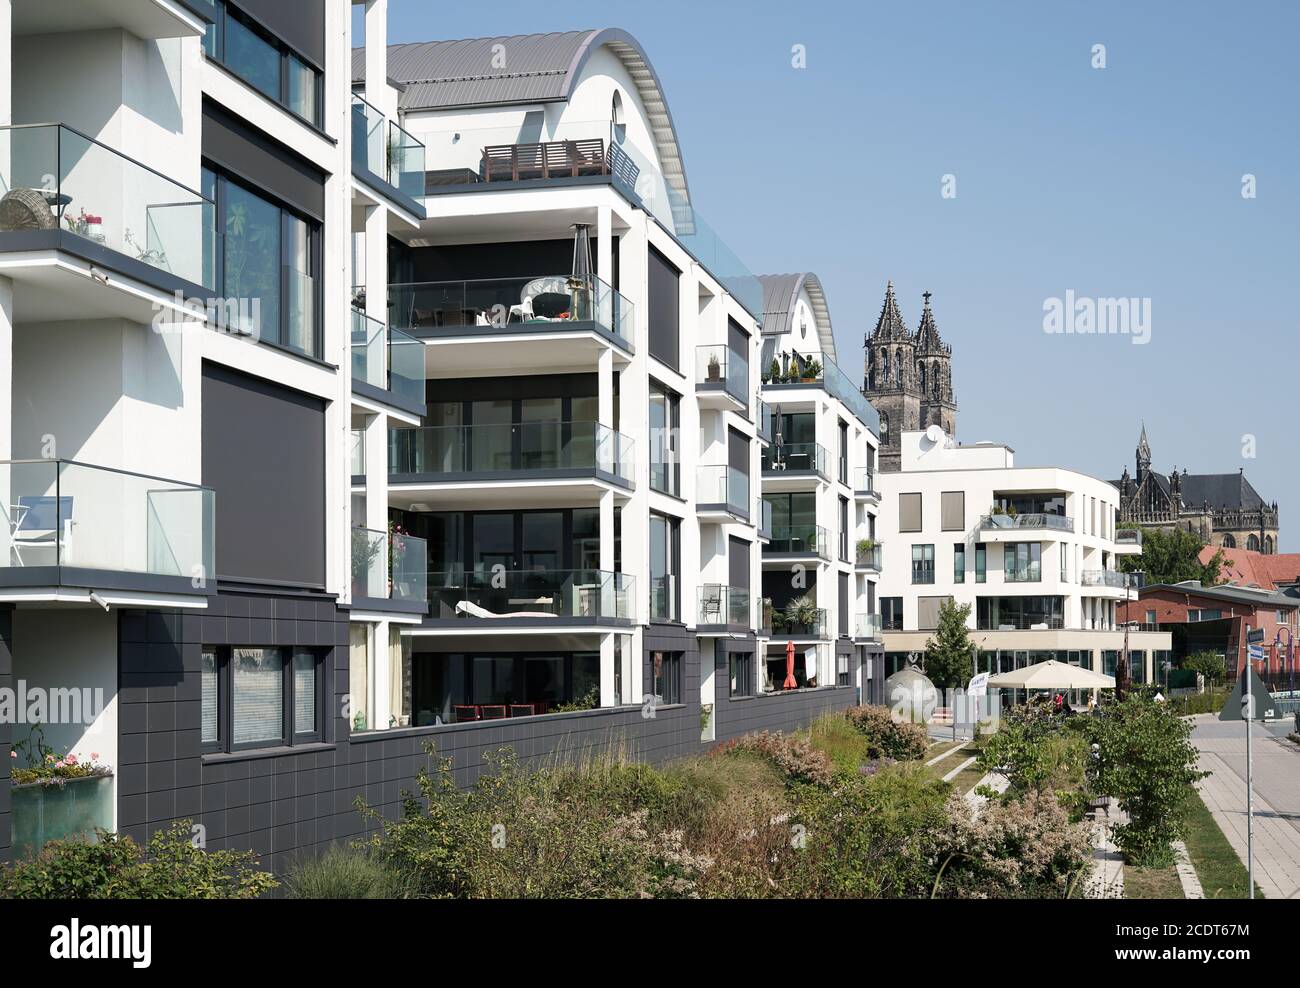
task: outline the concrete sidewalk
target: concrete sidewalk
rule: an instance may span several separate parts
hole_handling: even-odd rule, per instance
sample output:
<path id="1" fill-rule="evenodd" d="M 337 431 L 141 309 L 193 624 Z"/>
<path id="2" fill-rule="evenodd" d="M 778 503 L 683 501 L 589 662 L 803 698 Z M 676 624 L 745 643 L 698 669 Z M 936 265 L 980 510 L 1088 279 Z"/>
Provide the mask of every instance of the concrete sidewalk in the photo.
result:
<path id="1" fill-rule="evenodd" d="M 1252 735 L 1254 754 L 1254 831 L 1255 881 L 1267 898 L 1300 898 L 1300 747 L 1257 724 Z M 1192 739 L 1201 754 L 1200 769 L 1212 773 L 1199 783 L 1200 793 L 1215 819 L 1244 864 L 1247 849 L 1245 727 L 1241 722 L 1219 722 L 1215 714 L 1196 715 Z"/>

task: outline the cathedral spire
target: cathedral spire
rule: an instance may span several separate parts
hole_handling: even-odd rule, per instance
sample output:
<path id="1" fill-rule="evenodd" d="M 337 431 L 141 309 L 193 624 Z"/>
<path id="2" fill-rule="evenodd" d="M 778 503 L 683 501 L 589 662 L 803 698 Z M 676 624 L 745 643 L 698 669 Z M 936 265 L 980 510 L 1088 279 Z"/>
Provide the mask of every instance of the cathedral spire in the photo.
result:
<path id="1" fill-rule="evenodd" d="M 1139 485 L 1149 469 L 1152 458 L 1151 448 L 1149 444 L 1144 421 L 1143 421 L 1139 440 L 1136 451 L 1137 476 Z"/>
<path id="2" fill-rule="evenodd" d="M 887 285 L 886 293 L 881 312 L 870 339 L 874 340 L 897 339 L 904 339 L 910 336 L 910 332 L 905 324 L 897 303 L 891 278 Z"/>
<path id="3" fill-rule="evenodd" d="M 927 291 L 923 293 L 923 311 L 917 333 L 917 351 L 919 355 L 936 354 L 945 354 L 950 351 L 943 343 L 938 330 L 930 303 L 932 293 Z"/>

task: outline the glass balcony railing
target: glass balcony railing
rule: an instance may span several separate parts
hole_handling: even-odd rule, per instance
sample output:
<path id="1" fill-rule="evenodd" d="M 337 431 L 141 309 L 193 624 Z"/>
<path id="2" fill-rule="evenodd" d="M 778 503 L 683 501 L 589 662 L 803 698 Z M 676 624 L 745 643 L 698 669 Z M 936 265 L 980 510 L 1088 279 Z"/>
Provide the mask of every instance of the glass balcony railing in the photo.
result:
<path id="1" fill-rule="evenodd" d="M 720 626 L 750 627 L 751 599 L 749 589 L 716 584 L 702 584 L 699 589 L 697 621 L 699 625 Z"/>
<path id="2" fill-rule="evenodd" d="M 856 566 L 860 569 L 880 571 L 883 554 L 882 544 L 868 539 L 866 543 L 859 543 L 856 547 Z"/>
<path id="3" fill-rule="evenodd" d="M 398 330 L 392 329 L 356 309 L 352 309 L 352 373 L 354 381 L 361 381 L 381 390 L 388 391 L 408 401 L 423 403 L 425 396 L 425 344 Z"/>
<path id="4" fill-rule="evenodd" d="M 427 545 L 425 540 L 404 533 L 352 528 L 352 592 L 354 598 L 419 602 L 427 600 Z"/>
<path id="5" fill-rule="evenodd" d="M 1106 587 L 1118 589 L 1124 589 L 1130 586 L 1130 578 L 1133 574 L 1103 569 L 1101 570 L 1085 570 L 1080 573 L 1080 585 L 1087 587 Z"/>
<path id="6" fill-rule="evenodd" d="M 873 471 L 867 468 L 859 468 L 854 471 L 853 486 L 855 493 L 879 499 L 880 495 L 875 485 L 875 475 Z"/>
<path id="7" fill-rule="evenodd" d="M 631 486 L 634 477 L 633 440 L 597 422 L 542 421 L 524 423 L 391 429 L 389 433 L 389 467 L 391 475 L 458 478 L 468 475 L 500 475 L 552 470 L 588 471 L 610 475 Z"/>
<path id="8" fill-rule="evenodd" d="M 1142 546 L 1142 533 L 1141 529 L 1117 529 L 1115 537 L 1116 544 L 1133 545 Z"/>
<path id="9" fill-rule="evenodd" d="M 212 261 L 217 255 L 214 203 L 199 194 L 64 124 L 0 126 L 0 192 L 7 204 L 0 216 L 0 232 L 64 230 L 197 285 L 212 288 L 215 282 Z"/>
<path id="10" fill-rule="evenodd" d="M 770 598 L 761 598 L 755 601 L 759 620 L 758 634 L 763 637 L 770 637 L 773 633 L 775 610 L 773 603 Z"/>
<path id="11" fill-rule="evenodd" d="M 661 576 L 651 578 L 650 595 L 650 616 L 652 620 L 679 621 L 677 587 L 677 578 L 673 576 Z"/>
<path id="12" fill-rule="evenodd" d="M 775 608 L 771 614 L 773 636 L 779 637 L 806 637 L 823 638 L 827 637 L 827 611 L 823 609 L 812 609 L 797 607 L 793 605 L 784 608 Z"/>
<path id="13" fill-rule="evenodd" d="M 696 347 L 696 384 L 702 390 L 721 390 L 747 406 L 749 401 L 749 365 L 745 356 L 724 345 L 705 345 Z"/>
<path id="14" fill-rule="evenodd" d="M 214 580 L 214 530 L 215 492 L 196 485 L 64 460 L 0 461 L 0 511 L 5 515 L 4 535 L 7 545 L 0 566 L 7 568 L 71 567 L 127 573 L 183 577 L 197 587 Z"/>
<path id="15" fill-rule="evenodd" d="M 758 439 L 771 444 L 774 440 L 773 418 L 771 406 L 761 399 L 757 399 L 757 414 L 756 419 Z"/>
<path id="16" fill-rule="evenodd" d="M 547 328 L 563 331 L 574 322 L 592 323 L 612 335 L 628 348 L 632 347 L 634 304 L 598 277 L 576 278 L 561 273 L 534 277 L 398 284 L 389 286 L 390 324 L 416 336 L 447 334 L 486 336 Z"/>
<path id="17" fill-rule="evenodd" d="M 650 212 L 757 320 L 762 318 L 762 290 L 759 281 L 695 209 L 677 178 L 667 176 L 654 163 L 654 155 L 642 150 L 624 130 L 606 120 L 573 121 L 567 119 L 552 125 L 550 133 L 530 133 L 517 122 L 496 127 L 469 129 L 456 125 L 421 132 L 430 166 L 428 180 L 431 184 L 510 183 L 606 177 L 630 200 Z"/>
<path id="18" fill-rule="evenodd" d="M 365 454 L 365 429 L 351 429 L 349 436 L 350 473 L 354 477 L 361 477 L 366 473 Z"/>
<path id="19" fill-rule="evenodd" d="M 354 92 L 352 99 L 352 148 L 354 168 L 365 171 L 385 181 L 410 198 L 419 199 L 425 196 L 426 152 L 425 145 L 394 121 L 386 119 L 383 113 Z"/>
<path id="20" fill-rule="evenodd" d="M 761 455 L 762 472 L 766 474 L 780 474 L 784 472 L 805 473 L 815 473 L 825 478 L 827 455 L 825 448 L 816 443 L 785 443 L 779 446 L 764 448 Z"/>
<path id="21" fill-rule="evenodd" d="M 882 616 L 878 614 L 860 614 L 855 615 L 854 637 L 862 639 L 880 640 L 883 628 Z"/>
<path id="22" fill-rule="evenodd" d="M 984 530 L 1023 530 L 1044 529 L 1056 531 L 1074 532 L 1074 520 L 1067 516 L 1043 513 L 1003 514 L 994 513 L 982 517 L 980 527 Z"/>
<path id="23" fill-rule="evenodd" d="M 840 401 L 877 436 L 879 435 L 879 416 L 875 409 L 862 393 L 858 384 L 840 369 L 833 359 L 821 352 L 803 353 L 789 352 L 776 355 L 774 361 L 776 365 L 775 372 L 770 363 L 763 373 L 763 383 L 772 385 L 791 384 L 818 385 Z"/>
<path id="24" fill-rule="evenodd" d="M 598 570 L 506 570 L 488 567 L 480 570 L 457 569 L 430 573 L 428 579 L 431 616 L 436 619 L 489 619 L 508 618 L 533 619 L 543 622 L 560 618 L 632 620 L 635 615 L 634 577 L 627 574 Z"/>
<path id="25" fill-rule="evenodd" d="M 773 504 L 765 499 L 761 498 L 757 501 L 758 519 L 758 533 L 761 539 L 771 539 L 773 528 Z"/>
<path id="26" fill-rule="evenodd" d="M 826 528 L 820 526 L 778 524 L 773 527 L 772 538 L 765 551 L 769 553 L 783 553 L 803 555 L 815 555 L 829 560 L 830 544 Z"/>
<path id="27" fill-rule="evenodd" d="M 750 492 L 749 477 L 741 470 L 728 466 L 701 466 L 697 468 L 696 501 L 701 507 L 723 505 L 733 514 L 745 517 L 749 516 Z"/>

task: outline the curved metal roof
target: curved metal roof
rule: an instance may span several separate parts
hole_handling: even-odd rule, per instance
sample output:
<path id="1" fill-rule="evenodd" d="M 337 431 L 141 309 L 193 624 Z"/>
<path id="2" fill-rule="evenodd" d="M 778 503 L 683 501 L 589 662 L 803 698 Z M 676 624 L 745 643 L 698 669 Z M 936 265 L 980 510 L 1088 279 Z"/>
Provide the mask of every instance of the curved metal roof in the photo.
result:
<path id="1" fill-rule="evenodd" d="M 632 78 L 647 115 L 666 182 L 688 202 L 689 194 L 680 147 L 660 80 L 639 42 L 619 28 L 389 45 L 388 74 L 404 88 L 400 106 L 407 112 L 474 109 L 520 104 L 567 101 L 589 57 L 606 46 L 620 59 Z M 361 48 L 353 50 L 353 80 L 358 83 L 365 78 L 365 52 Z"/>
<path id="2" fill-rule="evenodd" d="M 793 317 L 800 294 L 806 289 L 816 322 L 821 351 L 837 361 L 835 346 L 829 308 L 821 282 L 815 272 L 795 273 L 758 276 L 763 288 L 763 315 L 762 336 L 774 336 L 794 332 Z"/>

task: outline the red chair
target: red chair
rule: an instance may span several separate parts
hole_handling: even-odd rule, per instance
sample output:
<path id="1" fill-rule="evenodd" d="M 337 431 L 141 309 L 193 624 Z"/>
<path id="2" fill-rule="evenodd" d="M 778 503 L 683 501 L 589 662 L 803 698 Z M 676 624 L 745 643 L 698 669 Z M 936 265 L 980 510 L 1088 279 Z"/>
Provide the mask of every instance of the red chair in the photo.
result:
<path id="1" fill-rule="evenodd" d="M 511 704 L 509 707 L 509 713 L 510 717 L 533 716 L 536 712 L 534 705 L 530 704 Z"/>
<path id="2" fill-rule="evenodd" d="M 453 709 L 454 711 L 456 722 L 468 722 L 477 721 L 481 719 L 480 707 L 473 705 L 454 705 Z"/>
<path id="3" fill-rule="evenodd" d="M 483 720 L 504 719 L 507 715 L 505 705 L 495 704 L 489 705 L 481 705 L 479 708 L 479 717 Z"/>

